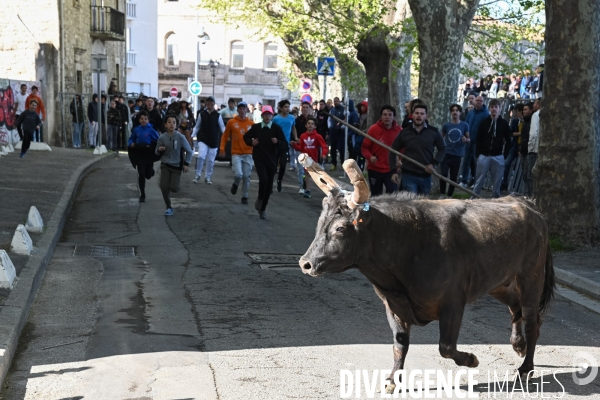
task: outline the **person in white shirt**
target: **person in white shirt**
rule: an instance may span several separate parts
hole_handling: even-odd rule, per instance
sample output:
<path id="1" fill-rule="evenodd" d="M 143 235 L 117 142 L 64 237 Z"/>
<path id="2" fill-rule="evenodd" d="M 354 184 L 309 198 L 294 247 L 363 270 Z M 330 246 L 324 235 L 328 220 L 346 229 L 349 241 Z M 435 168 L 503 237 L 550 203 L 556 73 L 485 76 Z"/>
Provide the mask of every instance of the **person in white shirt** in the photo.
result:
<path id="1" fill-rule="evenodd" d="M 527 160 L 526 165 L 528 170 L 527 179 L 524 180 L 527 187 L 527 192 L 533 197 L 533 169 L 536 163 L 539 144 L 540 126 L 540 120 L 539 116 L 541 107 L 541 98 L 537 98 L 534 103 L 534 107 L 535 111 L 532 116 L 529 134 L 528 149 Z"/>
<path id="2" fill-rule="evenodd" d="M 225 108 L 225 107 L 220 110 L 219 113 L 221 116 L 225 125 L 226 125 L 229 120 L 234 118 L 237 114 L 236 103 L 234 99 L 230 98 L 228 101 L 228 107 Z"/>
<path id="3" fill-rule="evenodd" d="M 15 102 L 14 109 L 17 117 L 23 112 L 26 110 L 26 100 L 28 96 L 27 91 L 27 85 L 25 84 L 21 84 L 20 89 L 21 90 L 19 93 L 15 93 Z"/>
<path id="4" fill-rule="evenodd" d="M 257 102 L 256 105 L 256 107 L 253 113 L 253 115 L 252 117 L 255 123 L 261 123 L 262 121 L 262 104 L 261 102 Z"/>
<path id="5" fill-rule="evenodd" d="M 205 183 L 212 184 L 211 179 L 212 174 L 221 136 L 225 130 L 225 126 L 222 117 L 215 108 L 215 99 L 210 95 L 206 100 L 206 109 L 201 111 L 197 117 L 196 123 L 191 137 L 197 137 L 198 149 L 198 156 L 196 166 L 196 175 L 192 182 L 198 183 L 201 177 L 204 166 L 206 161 Z"/>

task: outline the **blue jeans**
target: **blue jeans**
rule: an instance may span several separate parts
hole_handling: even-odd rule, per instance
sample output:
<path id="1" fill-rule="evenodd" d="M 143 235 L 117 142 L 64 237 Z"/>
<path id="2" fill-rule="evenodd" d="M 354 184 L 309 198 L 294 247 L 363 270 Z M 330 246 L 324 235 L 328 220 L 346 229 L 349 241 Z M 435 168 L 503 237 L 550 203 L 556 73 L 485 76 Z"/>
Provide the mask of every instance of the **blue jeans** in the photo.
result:
<path id="1" fill-rule="evenodd" d="M 470 177 L 476 177 L 476 166 L 474 158 L 475 158 L 475 141 L 473 137 L 468 146 L 465 147 L 465 151 L 461 173 L 462 177 L 461 182 L 467 185 L 469 178 L 469 169 L 472 171 Z"/>
<path id="2" fill-rule="evenodd" d="M 493 186 L 493 198 L 500 198 L 500 188 L 504 170 L 504 159 L 503 155 L 495 156 L 488 156 L 480 155 L 477 160 L 477 175 L 475 185 L 473 192 L 479 195 L 486 179 L 488 172 L 491 171 L 491 182 Z"/>
<path id="3" fill-rule="evenodd" d="M 81 135 L 83 131 L 84 127 L 84 122 L 77 123 L 73 122 L 73 135 L 72 137 L 73 147 L 81 147 Z"/>
<path id="4" fill-rule="evenodd" d="M 418 194 L 429 195 L 431 188 L 432 184 L 432 180 L 431 176 L 427 177 L 422 177 L 414 175 L 410 175 L 404 172 L 401 179 L 402 191 L 412 192 Z"/>
<path id="5" fill-rule="evenodd" d="M 242 188 L 242 197 L 248 198 L 248 193 L 250 182 L 250 177 L 253 165 L 253 161 L 252 154 L 241 154 L 243 155 L 233 154 L 232 157 L 232 169 L 234 176 L 234 182 L 237 186 L 243 181 Z"/>
<path id="6" fill-rule="evenodd" d="M 509 155 L 505 161 L 505 166 L 502 184 L 502 186 L 507 187 L 508 187 L 510 175 L 510 171 L 513 163 L 517 156 L 518 151 L 517 148 L 513 147 L 510 151 Z"/>

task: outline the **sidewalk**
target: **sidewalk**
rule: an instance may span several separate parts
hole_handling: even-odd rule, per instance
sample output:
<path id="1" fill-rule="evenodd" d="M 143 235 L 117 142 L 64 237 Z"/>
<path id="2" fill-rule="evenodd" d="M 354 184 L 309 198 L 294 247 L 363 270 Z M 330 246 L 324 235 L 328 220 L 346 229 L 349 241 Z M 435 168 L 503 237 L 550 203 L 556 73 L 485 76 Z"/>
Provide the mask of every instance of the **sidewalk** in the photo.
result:
<path id="1" fill-rule="evenodd" d="M 579 292 L 600 300 L 600 248 L 592 248 L 594 249 L 578 250 L 567 252 L 558 252 L 554 253 L 554 262 L 556 278 L 559 283 L 569 286 Z"/>
<path id="2" fill-rule="evenodd" d="M 18 151 L 0 159 L 0 205 L 1 209 L 0 222 L 0 248 L 7 251 L 16 269 L 17 278 L 12 289 L 0 291 L 0 376 L 0 383 L 4 380 L 17 346 L 20 334 L 27 319 L 32 302 L 43 279 L 46 268 L 52 256 L 56 244 L 61 235 L 64 224 L 81 180 L 97 163 L 113 158 L 109 156 L 95 156 L 88 150 L 53 148 L 51 152 L 45 151 L 29 151 L 24 159 L 20 159 Z M 44 232 L 36 234 L 30 233 L 34 250 L 31 256 L 19 256 L 10 252 L 10 244 L 17 225 L 25 223 L 31 206 L 37 206 L 44 222 Z"/>

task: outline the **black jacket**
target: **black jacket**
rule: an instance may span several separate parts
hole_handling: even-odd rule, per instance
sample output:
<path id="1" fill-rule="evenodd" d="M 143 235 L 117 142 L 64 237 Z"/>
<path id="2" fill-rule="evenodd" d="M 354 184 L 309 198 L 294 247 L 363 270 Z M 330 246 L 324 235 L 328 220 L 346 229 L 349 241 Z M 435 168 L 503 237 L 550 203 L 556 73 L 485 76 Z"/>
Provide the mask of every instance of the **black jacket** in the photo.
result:
<path id="1" fill-rule="evenodd" d="M 510 152 L 512 133 L 509 123 L 501 117 L 498 117 L 495 121 L 489 115 L 480 123 L 476 139 L 476 158 L 480 155 L 488 156 L 492 157 L 502 155 L 506 158 Z"/>
<path id="2" fill-rule="evenodd" d="M 203 110 L 198 114 L 199 118 L 199 127 L 195 127 L 194 130 L 197 134 L 197 141 L 205 143 L 210 148 L 215 148 L 219 147 L 221 137 L 222 133 L 220 119 L 222 122 L 222 118 L 218 111 L 214 110 L 210 114 L 207 110 Z"/>
<path id="3" fill-rule="evenodd" d="M 259 144 L 253 147 L 253 159 L 255 164 L 267 164 L 273 167 L 277 167 L 277 154 L 283 152 L 287 151 L 287 142 L 280 126 L 274 123 L 271 124 L 271 128 L 266 127 L 262 128 L 262 123 L 258 123 L 253 125 L 249 131 L 244 136 L 244 140 L 247 145 L 252 146 L 252 142 L 254 138 L 258 138 Z M 272 143 L 272 138 L 277 138 L 277 143 Z"/>
<path id="4" fill-rule="evenodd" d="M 149 115 L 149 121 L 155 129 L 160 134 L 166 131 L 162 118 L 159 111 L 155 108 L 149 111 L 145 105 L 140 108 L 140 111 L 143 110 L 147 111 Z M 132 122 L 132 131 L 136 127 L 140 125 L 139 122 L 139 111 L 136 116 Z"/>
<path id="5" fill-rule="evenodd" d="M 532 115 L 528 115 L 530 116 L 524 117 L 524 120 L 520 136 L 521 140 L 519 151 L 522 156 L 526 156 L 528 153 L 528 146 L 530 129 L 531 123 Z"/>
<path id="6" fill-rule="evenodd" d="M 75 100 L 73 100 L 70 105 L 70 112 L 72 116 L 72 122 L 75 123 L 81 123 L 85 122 L 85 117 L 82 103 L 81 101 L 77 102 L 77 106 L 75 106 Z"/>
<path id="7" fill-rule="evenodd" d="M 442 136 L 436 128 L 429 126 L 425 127 L 419 132 L 411 125 L 399 133 L 396 137 L 391 147 L 397 151 L 404 149 L 404 154 L 426 166 L 430 164 L 436 165 L 442 161 L 444 157 L 446 146 Z M 415 165 L 407 161 L 403 161 L 402 171 L 417 176 L 426 177 L 431 176 L 427 172 Z M 396 154 L 389 152 L 389 164 L 392 170 L 395 171 L 396 161 Z M 434 158 L 434 149 L 437 148 L 438 152 Z"/>
<path id="8" fill-rule="evenodd" d="M 88 111 L 87 109 L 88 118 L 89 122 L 98 122 L 98 102 L 91 101 L 88 105 Z"/>
<path id="9" fill-rule="evenodd" d="M 129 112 L 128 108 L 125 104 L 117 103 L 116 107 L 119 111 L 121 115 L 121 123 L 127 123 L 129 118 Z"/>
<path id="10" fill-rule="evenodd" d="M 25 111 L 21 113 L 15 123 L 15 125 L 18 131 L 19 135 L 23 138 L 23 132 L 28 133 L 32 133 L 36 131 L 36 126 L 39 126 L 41 123 L 41 121 L 38 114 L 29 110 L 25 110 Z"/>

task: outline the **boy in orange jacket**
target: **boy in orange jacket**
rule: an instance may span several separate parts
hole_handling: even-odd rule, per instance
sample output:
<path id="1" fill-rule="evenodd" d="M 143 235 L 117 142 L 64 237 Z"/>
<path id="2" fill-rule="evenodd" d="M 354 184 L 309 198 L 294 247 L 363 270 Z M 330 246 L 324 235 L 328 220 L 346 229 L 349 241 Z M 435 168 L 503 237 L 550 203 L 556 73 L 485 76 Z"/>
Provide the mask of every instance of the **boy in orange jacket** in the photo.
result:
<path id="1" fill-rule="evenodd" d="M 247 145 L 244 141 L 244 134 L 249 131 L 254 123 L 253 120 L 247 117 L 248 110 L 247 103 L 242 101 L 237 105 L 237 115 L 228 121 L 221 139 L 220 148 L 220 157 L 225 157 L 225 147 L 228 141 L 231 137 L 232 169 L 234 176 L 234 181 L 231 188 L 231 192 L 234 196 L 237 192 L 239 184 L 243 181 L 242 190 L 242 204 L 248 204 L 248 191 L 250 183 L 250 176 L 253 165 L 253 159 L 252 157 L 253 147 Z"/>
<path id="2" fill-rule="evenodd" d="M 322 158 L 324 160 L 328 153 L 328 147 L 324 139 L 316 130 L 316 119 L 310 115 L 306 120 L 305 124 L 307 131 L 300 136 L 299 141 L 292 141 L 290 144 L 301 153 L 306 153 L 316 162 L 320 163 Z M 306 179 L 306 172 L 304 178 L 304 184 L 305 188 L 304 195 L 305 198 L 310 198 L 311 194 L 309 188 L 309 180 Z"/>

